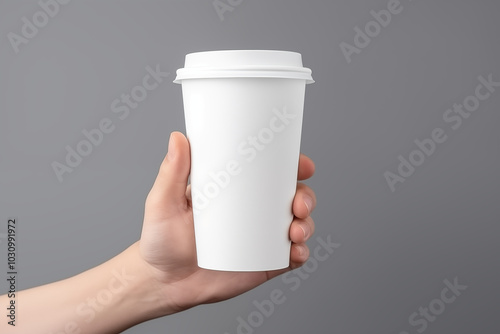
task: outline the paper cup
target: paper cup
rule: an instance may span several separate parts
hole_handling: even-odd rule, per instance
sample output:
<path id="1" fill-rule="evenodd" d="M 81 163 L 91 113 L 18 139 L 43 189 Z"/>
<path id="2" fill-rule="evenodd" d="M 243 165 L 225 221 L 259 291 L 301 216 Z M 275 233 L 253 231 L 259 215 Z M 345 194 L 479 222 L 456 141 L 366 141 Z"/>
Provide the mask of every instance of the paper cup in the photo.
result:
<path id="1" fill-rule="evenodd" d="M 256 50 L 245 51 L 218 51 L 194 53 L 186 55 L 185 68 L 177 70 L 177 77 L 174 82 L 182 84 L 187 136 L 191 147 L 191 179 L 194 222 L 198 265 L 206 269 L 230 271 L 258 271 L 279 269 L 289 267 L 290 249 L 289 228 L 293 218 L 292 203 L 296 189 L 305 89 L 305 84 L 313 82 L 310 69 L 302 67 L 301 55 L 293 52 Z"/>

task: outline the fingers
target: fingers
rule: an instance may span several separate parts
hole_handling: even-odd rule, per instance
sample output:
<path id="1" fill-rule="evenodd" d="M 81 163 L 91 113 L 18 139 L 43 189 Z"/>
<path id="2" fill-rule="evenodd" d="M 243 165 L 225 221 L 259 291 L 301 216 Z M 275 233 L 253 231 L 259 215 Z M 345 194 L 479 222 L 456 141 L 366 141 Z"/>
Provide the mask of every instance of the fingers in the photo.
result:
<path id="1" fill-rule="evenodd" d="M 313 161 L 307 156 L 303 154 L 300 154 L 298 170 L 298 180 L 304 180 L 309 178 L 314 174 L 315 170 L 315 165 Z"/>
<path id="2" fill-rule="evenodd" d="M 294 216 L 299 218 L 304 219 L 310 215 L 316 206 L 317 202 L 315 193 L 311 188 L 302 183 L 298 183 L 296 193 L 292 205 L 292 209 Z"/>
<path id="3" fill-rule="evenodd" d="M 291 269 L 295 269 L 300 267 L 308 260 L 310 252 L 308 246 L 305 244 L 292 244 L 291 251 L 290 263 L 290 267 Z"/>
<path id="4" fill-rule="evenodd" d="M 308 260 L 309 254 L 309 248 L 305 243 L 314 233 L 315 229 L 315 225 L 313 220 L 309 215 L 306 219 L 295 218 L 290 227 L 290 231 L 289 233 L 292 244 L 290 258 L 290 267 L 293 269 L 299 267 Z"/>
<path id="5" fill-rule="evenodd" d="M 304 219 L 295 218 L 290 227 L 289 236 L 290 234 L 290 239 L 293 243 L 297 244 L 301 244 L 306 242 L 314 233 L 315 229 L 315 225 L 313 220 L 310 216 Z"/>
<path id="6" fill-rule="evenodd" d="M 289 271 L 300 267 L 308 260 L 310 252 L 308 247 L 305 243 L 299 244 L 292 243 L 291 247 L 290 260 L 290 266 L 287 268 L 276 270 L 266 272 L 267 276 L 267 281 L 273 278 L 283 274 Z"/>
<path id="7" fill-rule="evenodd" d="M 302 183 L 298 183 L 296 193 L 292 207 L 295 218 L 291 224 L 289 234 L 292 244 L 290 258 L 290 268 L 293 269 L 300 267 L 309 259 L 309 249 L 305 242 L 314 234 L 315 228 L 314 220 L 310 216 L 316 205 L 316 197 L 314 191 L 309 187 Z M 303 171 L 314 172 L 314 164 L 307 166 Z M 305 157 L 303 164 L 306 167 L 308 163 Z"/>
<path id="8" fill-rule="evenodd" d="M 160 167 L 158 175 L 146 201 L 146 205 L 151 209 L 161 211 L 163 215 L 168 216 L 174 215 L 183 209 L 187 209 L 186 190 L 190 168 L 190 152 L 188 140 L 181 132 L 172 132 L 169 142 L 168 152 Z"/>

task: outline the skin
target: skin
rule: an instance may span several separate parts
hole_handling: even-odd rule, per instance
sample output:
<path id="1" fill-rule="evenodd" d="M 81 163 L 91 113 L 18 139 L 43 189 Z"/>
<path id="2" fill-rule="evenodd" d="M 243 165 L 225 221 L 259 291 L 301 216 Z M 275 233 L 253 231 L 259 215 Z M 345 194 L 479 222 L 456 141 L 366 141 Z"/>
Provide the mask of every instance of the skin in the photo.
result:
<path id="1" fill-rule="evenodd" d="M 8 325 L 9 318 L 4 318 L 0 323 L 0 333 L 83 334 L 117 333 L 145 321 L 179 312 L 198 305 L 222 301 L 239 295 L 279 275 L 301 266 L 309 258 L 309 249 L 305 243 L 314 232 L 314 223 L 310 215 L 316 204 L 315 193 L 303 183 L 298 183 L 292 207 L 294 218 L 289 231 L 292 243 L 289 268 L 274 271 L 252 272 L 228 272 L 207 270 L 197 267 L 190 189 L 188 182 L 190 163 L 189 142 L 182 133 L 173 132 L 170 138 L 168 152 L 160 167 L 155 183 L 147 197 L 141 238 L 120 254 L 100 265 L 70 278 L 16 293 L 16 327 Z M 299 161 L 298 180 L 308 179 L 315 173 L 314 161 L 302 154 Z M 9 298 L 4 294 L 0 299 L 0 307 L 5 310 L 9 304 Z"/>

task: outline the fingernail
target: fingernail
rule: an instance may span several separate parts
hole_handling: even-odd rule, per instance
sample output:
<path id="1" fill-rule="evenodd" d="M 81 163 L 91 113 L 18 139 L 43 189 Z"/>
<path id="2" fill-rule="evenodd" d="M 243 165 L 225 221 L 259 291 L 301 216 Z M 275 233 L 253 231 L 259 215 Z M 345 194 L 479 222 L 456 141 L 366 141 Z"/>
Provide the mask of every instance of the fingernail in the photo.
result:
<path id="1" fill-rule="evenodd" d="M 174 160 L 175 156 L 175 142 L 173 134 L 171 134 L 169 140 L 168 151 L 167 155 L 167 159 L 171 161 Z"/>
<path id="2" fill-rule="evenodd" d="M 305 254 L 305 250 L 304 247 L 301 246 L 297 246 L 297 250 L 298 250 L 300 256 L 304 255 Z"/>
<path id="3" fill-rule="evenodd" d="M 299 225 L 303 232 L 305 240 L 306 239 L 308 238 L 308 234 L 310 233 L 307 232 L 305 227 L 301 225 Z"/>
<path id="4" fill-rule="evenodd" d="M 308 211 L 308 213 L 311 213 L 311 209 L 313 205 L 313 199 L 309 196 L 305 195 L 307 196 L 304 196 L 304 201 Z"/>

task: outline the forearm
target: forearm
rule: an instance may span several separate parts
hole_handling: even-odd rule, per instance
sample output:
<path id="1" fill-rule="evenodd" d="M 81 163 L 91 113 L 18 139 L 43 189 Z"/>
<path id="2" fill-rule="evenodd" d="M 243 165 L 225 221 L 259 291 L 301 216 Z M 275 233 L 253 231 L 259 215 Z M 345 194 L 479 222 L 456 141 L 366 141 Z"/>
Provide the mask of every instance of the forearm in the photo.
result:
<path id="1" fill-rule="evenodd" d="M 12 333 L 69 334 L 85 334 L 118 333 L 141 322 L 163 315 L 160 294 L 155 292 L 155 285 L 149 274 L 147 265 L 140 258 L 136 243 L 109 261 L 76 276 L 54 283 L 18 292 L 16 296 L 17 314 L 15 327 L 8 324 L 9 319 L 4 316 L 0 326 L 0 332 L 6 334 Z M 6 295 L 0 297 L 1 308 L 5 310 L 8 306 L 9 301 Z"/>

